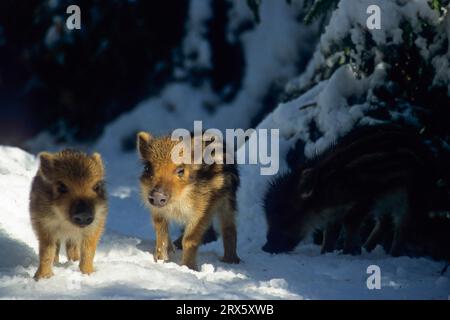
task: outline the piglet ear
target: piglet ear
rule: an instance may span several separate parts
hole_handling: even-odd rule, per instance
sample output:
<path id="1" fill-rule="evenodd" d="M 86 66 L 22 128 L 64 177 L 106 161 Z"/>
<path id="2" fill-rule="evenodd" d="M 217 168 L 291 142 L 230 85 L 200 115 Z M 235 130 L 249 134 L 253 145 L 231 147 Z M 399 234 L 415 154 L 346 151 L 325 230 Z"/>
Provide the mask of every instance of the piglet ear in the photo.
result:
<path id="1" fill-rule="evenodd" d="M 299 183 L 299 191 L 302 198 L 302 199 L 306 199 L 311 197 L 314 193 L 315 186 L 314 171 L 312 168 L 307 168 L 302 171 Z"/>
<path id="2" fill-rule="evenodd" d="M 147 158 L 150 150 L 150 143 L 153 138 L 152 135 L 146 132 L 139 132 L 137 136 L 137 146 L 138 152 L 141 158 Z"/>
<path id="3" fill-rule="evenodd" d="M 41 152 L 38 156 L 40 163 L 40 165 L 39 170 L 42 176 L 47 180 L 52 180 L 52 178 L 54 170 L 54 157 L 51 153 L 45 152 Z"/>
<path id="4" fill-rule="evenodd" d="M 96 162 L 98 166 L 100 166 L 103 171 L 104 169 L 104 167 L 102 158 L 100 153 L 95 152 L 95 153 L 92 154 L 91 158 Z"/>
<path id="5" fill-rule="evenodd" d="M 101 165 L 103 164 L 102 158 L 100 154 L 96 152 L 92 154 L 91 158 L 96 162 Z"/>

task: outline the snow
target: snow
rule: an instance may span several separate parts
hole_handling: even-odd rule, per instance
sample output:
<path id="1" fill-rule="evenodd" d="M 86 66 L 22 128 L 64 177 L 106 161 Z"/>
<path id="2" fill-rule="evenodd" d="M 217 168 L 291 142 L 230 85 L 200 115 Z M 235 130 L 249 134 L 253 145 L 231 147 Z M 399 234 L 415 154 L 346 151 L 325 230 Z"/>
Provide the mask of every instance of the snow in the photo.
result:
<path id="1" fill-rule="evenodd" d="M 61 254 L 62 264 L 55 267 L 55 277 L 35 283 L 32 277 L 38 265 L 37 243 L 29 222 L 28 199 L 31 180 L 37 169 L 37 159 L 18 148 L 0 147 L 0 273 L 0 299 L 295 299 L 448 299 L 450 292 L 450 274 L 440 275 L 443 264 L 424 258 L 390 257 L 379 247 L 371 253 L 364 252 L 361 256 L 346 256 L 337 252 L 321 255 L 319 246 L 307 241 L 288 254 L 271 255 L 260 250 L 265 241 L 266 227 L 262 205 L 262 198 L 272 177 L 260 175 L 260 165 L 240 165 L 241 186 L 238 192 L 238 253 L 244 262 L 238 265 L 227 265 L 219 261 L 222 251 L 221 240 L 201 247 L 198 255 L 200 271 L 196 272 L 178 265 L 182 253 L 178 250 L 169 263 L 155 263 L 152 255 L 155 238 L 149 215 L 139 196 L 138 176 L 141 169 L 136 152 L 124 150 L 124 141 L 134 141 L 136 132 L 146 129 L 156 135 L 168 133 L 177 128 L 192 129 L 194 120 L 203 120 L 203 127 L 246 129 L 263 104 L 263 96 L 274 82 L 284 83 L 298 74 L 295 66 L 310 56 L 314 42 L 312 36 L 314 30 L 296 22 L 296 10 L 302 5 L 302 1 L 292 1 L 292 7 L 285 1 L 261 1 L 261 23 L 242 33 L 235 32 L 242 23 L 253 17 L 244 1 L 233 1 L 230 13 L 229 36 L 243 45 L 246 64 L 242 87 L 233 101 L 224 104 L 206 83 L 198 88 L 183 82 L 170 83 L 159 95 L 146 100 L 108 126 L 99 141 L 88 149 L 101 152 L 106 165 L 110 210 L 105 233 L 100 243 L 95 260 L 96 272 L 90 276 L 81 275 L 76 264 L 68 263 Z M 409 1 L 405 7 L 389 1 L 369 0 L 342 0 L 334 14 L 305 73 L 287 84 L 287 91 L 306 88 L 311 88 L 295 99 L 281 104 L 258 125 L 257 129 L 280 129 L 280 173 L 287 170 L 286 155 L 299 139 L 305 143 L 305 157 L 312 157 L 322 152 L 357 124 L 371 124 L 374 120 L 365 115 L 369 107 L 367 102 L 349 103 L 370 94 L 372 88 L 383 81 L 386 67 L 380 57 L 373 74 L 360 78 L 346 65 L 341 66 L 326 80 L 316 78 L 315 69 L 327 62 L 322 52 L 349 32 L 356 43 L 361 42 L 362 34 L 358 26 L 365 25 L 367 4 L 380 4 L 389 16 L 384 21 L 390 27 L 377 32 L 374 40 L 381 44 L 391 37 L 393 42 L 401 40 L 401 31 L 395 22 L 401 14 L 415 20 L 418 12 L 425 18 L 436 19 L 436 14 L 424 5 L 425 1 Z M 197 66 L 210 67 L 209 44 L 205 40 L 204 25 L 211 15 L 209 1 L 191 1 L 189 24 L 183 50 L 200 52 Z M 366 283 L 370 264 L 381 267 L 382 290 L 368 290 Z M 438 69 L 435 81 L 448 81 L 448 53 L 431 61 Z M 33 151 L 60 149 L 47 135 L 41 135 L 30 143 Z M 313 120 L 322 135 L 316 139 L 309 130 Z M 181 229 L 177 225 L 170 227 L 173 240 L 179 235 Z M 215 113 L 206 112 L 205 104 L 220 106 Z M 419 41 L 424 55 L 434 49 Z"/>
<path id="2" fill-rule="evenodd" d="M 418 37 L 415 43 L 425 61 L 429 61 L 429 56 L 433 56 L 432 63 L 435 68 L 435 83 L 443 82 L 448 83 L 450 72 L 448 62 L 450 58 L 450 51 L 440 54 L 438 50 L 449 36 L 450 15 L 446 13 L 441 16 L 429 6 L 428 1 L 424 0 L 393 1 L 377 0 L 341 0 L 338 5 L 338 9 L 333 12 L 331 19 L 320 39 L 318 47 L 305 72 L 290 82 L 287 87 L 287 91 L 297 90 L 310 86 L 324 79 L 317 79 L 317 72 L 325 62 L 330 68 L 335 60 L 340 58 L 343 52 L 334 52 L 336 44 L 341 43 L 349 35 L 352 43 L 348 45 L 357 52 L 351 56 L 356 59 L 355 63 L 359 63 L 360 57 L 371 52 L 379 56 L 379 64 L 383 58 L 381 51 L 386 45 L 401 45 L 403 33 L 401 26 L 405 21 L 409 22 Z M 380 7 L 381 13 L 381 29 L 370 30 L 370 36 L 375 44 L 372 48 L 365 46 L 364 33 L 369 32 L 366 23 L 369 16 L 365 10 L 371 5 L 376 5 Z M 436 26 L 437 32 L 434 41 L 427 42 L 419 36 L 425 23 Z"/>

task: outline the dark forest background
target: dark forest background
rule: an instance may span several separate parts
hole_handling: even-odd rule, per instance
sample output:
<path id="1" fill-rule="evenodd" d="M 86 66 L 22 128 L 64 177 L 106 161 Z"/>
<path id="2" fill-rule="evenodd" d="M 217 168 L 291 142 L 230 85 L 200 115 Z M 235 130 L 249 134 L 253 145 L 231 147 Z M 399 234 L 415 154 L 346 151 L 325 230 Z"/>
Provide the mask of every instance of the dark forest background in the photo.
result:
<path id="1" fill-rule="evenodd" d="M 142 99 L 157 92 L 171 77 L 173 68 L 177 61 L 179 45 L 185 32 L 185 23 L 187 19 L 188 1 L 182 0 L 148 1 L 91 0 L 69 1 L 50 1 L 34 0 L 26 1 L 4 0 L 0 2 L 0 144 L 21 145 L 24 141 L 45 129 L 55 134 L 59 131 L 69 131 L 75 140 L 88 141 L 99 136 L 105 124 L 124 112 L 132 108 Z M 82 9 L 82 27 L 80 31 L 68 32 L 64 24 L 68 15 L 64 12 L 69 4 L 78 4 Z M 224 43 L 220 43 L 220 34 L 226 11 L 215 10 L 219 17 L 212 22 L 211 31 L 218 40 L 213 42 L 222 54 Z M 226 59 L 229 55 L 221 54 L 218 59 Z M 216 6 L 224 5 L 222 1 L 216 1 Z M 217 73 L 223 78 L 228 74 Z M 225 70 L 231 70 L 229 63 Z"/>

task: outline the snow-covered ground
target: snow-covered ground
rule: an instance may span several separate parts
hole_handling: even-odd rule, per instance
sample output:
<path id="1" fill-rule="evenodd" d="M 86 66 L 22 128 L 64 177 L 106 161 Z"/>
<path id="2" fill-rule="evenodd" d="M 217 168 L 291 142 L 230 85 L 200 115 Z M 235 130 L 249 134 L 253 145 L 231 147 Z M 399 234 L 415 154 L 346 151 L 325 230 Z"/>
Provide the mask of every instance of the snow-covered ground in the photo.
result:
<path id="1" fill-rule="evenodd" d="M 285 82 L 297 75 L 294 65 L 311 53 L 311 30 L 295 22 L 296 16 L 286 1 L 268 1 L 261 1 L 261 24 L 249 31 L 237 35 L 244 48 L 247 66 L 241 89 L 234 100 L 224 105 L 207 85 L 196 87 L 184 82 L 169 84 L 158 96 L 150 98 L 109 125 L 97 143 L 89 149 L 101 152 L 106 163 L 110 210 L 105 234 L 100 243 L 95 261 L 96 272 L 90 276 L 81 275 L 76 264 L 66 263 L 62 253 L 62 264 L 55 268 L 55 277 L 36 283 L 32 278 L 38 264 L 37 245 L 29 220 L 28 201 L 30 184 L 38 165 L 35 157 L 15 148 L 0 146 L 0 298 L 51 299 L 55 298 L 84 299 L 362 299 L 448 299 L 450 292 L 450 273 L 440 276 L 443 264 L 424 258 L 390 257 L 379 247 L 372 252 L 353 257 L 334 253 L 320 255 L 320 247 L 307 242 L 300 245 L 290 254 L 271 255 L 260 250 L 265 241 L 266 225 L 261 204 L 270 176 L 261 176 L 258 165 L 240 165 L 241 186 L 238 192 L 238 252 L 243 261 L 240 265 L 229 265 L 218 262 L 222 252 L 221 240 L 201 247 L 199 254 L 200 273 L 178 265 L 181 253 L 177 252 L 170 263 L 154 263 L 152 255 L 155 237 L 148 212 L 139 198 L 138 178 L 141 167 L 135 151 L 131 151 L 137 131 L 148 130 L 156 134 L 167 133 L 176 128 L 192 129 L 194 120 L 203 120 L 204 128 L 247 128 L 262 107 L 264 95 L 275 80 Z M 327 81 L 313 80 L 314 71 L 324 58 L 317 51 L 303 77 L 295 78 L 287 87 L 302 88 L 314 85 L 311 89 L 292 101 L 281 104 L 259 124 L 258 128 L 280 129 L 280 172 L 287 170 L 286 154 L 299 139 L 305 143 L 305 156 L 310 157 L 320 153 L 357 124 L 371 124 L 374 120 L 366 116 L 369 105 L 364 102 L 348 106 L 349 97 L 365 96 L 385 76 L 385 66 L 381 61 L 370 76 L 358 78 L 347 65 L 340 66 Z M 202 26 L 210 14 L 203 0 L 192 1 L 189 32 L 184 43 L 186 52 L 195 49 L 199 52 L 199 66 L 210 66 L 210 54 Z M 231 13 L 230 36 L 251 14 L 244 1 L 234 1 Z M 367 269 L 372 264 L 381 268 L 381 290 L 367 289 Z M 44 133 L 29 144 L 34 151 L 60 149 Z M 321 40 L 322 47 L 341 34 L 337 28 L 328 28 Z M 341 1 L 341 9 L 353 16 L 358 10 L 351 10 L 354 0 Z M 345 21 L 343 12 L 333 15 L 330 26 Z M 218 112 L 211 114 L 204 107 L 205 103 L 219 106 Z M 312 121 L 323 135 L 316 137 L 310 130 Z M 179 236 L 180 228 L 172 226 L 172 238 Z M 411 1 L 412 8 L 420 7 L 420 1 Z M 369 1 L 358 0 L 360 10 Z M 340 23 L 342 28 L 350 28 L 348 23 Z M 297 0 L 294 5 L 300 7 L 302 0 Z"/>
<path id="2" fill-rule="evenodd" d="M 32 278 L 38 264 L 37 245 L 29 222 L 28 205 L 28 196 L 31 180 L 37 168 L 36 158 L 16 148 L 0 146 L 0 240 L 0 298 L 7 299 L 271 299 L 447 299 L 450 291 L 450 275 L 439 276 L 443 265 L 424 258 L 414 259 L 405 257 L 393 258 L 386 255 L 380 247 L 373 252 L 354 257 L 333 253 L 320 256 L 320 247 L 312 244 L 303 244 L 290 254 L 270 255 L 260 249 L 264 242 L 266 230 L 260 201 L 267 177 L 261 177 L 254 166 L 243 166 L 242 171 L 242 187 L 239 192 L 238 250 L 243 262 L 238 265 L 229 265 L 218 262 L 223 249 L 220 240 L 202 247 L 199 254 L 200 273 L 178 265 L 181 253 L 177 251 L 170 263 L 155 263 L 152 256 L 154 236 L 148 213 L 140 201 L 137 186 L 138 162 L 134 155 L 110 158 L 105 157 L 109 172 L 110 210 L 106 233 L 102 239 L 95 260 L 96 272 L 90 276 L 81 275 L 76 264 L 66 262 L 62 253 L 62 264 L 55 268 L 55 275 L 52 279 L 35 282 Z M 381 269 L 381 290 L 369 290 L 366 285 L 368 275 L 366 271 L 369 265 L 378 265 Z M 174 227 L 172 231 L 175 237 L 180 228 Z"/>

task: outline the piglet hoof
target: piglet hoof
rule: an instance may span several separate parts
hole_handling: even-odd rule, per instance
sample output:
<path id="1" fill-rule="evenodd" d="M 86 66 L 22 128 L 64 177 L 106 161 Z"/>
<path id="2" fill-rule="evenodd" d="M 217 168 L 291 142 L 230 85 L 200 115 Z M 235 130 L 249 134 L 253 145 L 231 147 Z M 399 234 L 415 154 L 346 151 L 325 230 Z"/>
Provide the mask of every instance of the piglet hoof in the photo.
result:
<path id="1" fill-rule="evenodd" d="M 69 251 L 67 255 L 68 261 L 76 262 L 80 260 L 80 256 L 79 252 L 75 251 Z"/>
<path id="2" fill-rule="evenodd" d="M 169 248 L 165 249 L 167 250 L 156 249 L 154 255 L 153 254 L 154 260 L 154 262 L 162 261 L 165 262 L 169 260 L 169 256 L 168 251 Z"/>
<path id="3" fill-rule="evenodd" d="M 228 256 L 224 256 L 221 260 L 221 262 L 231 264 L 239 264 L 241 262 L 240 258 L 236 255 L 230 257 Z"/>
<path id="4" fill-rule="evenodd" d="M 154 254 L 154 261 L 155 263 L 159 261 L 161 261 L 165 262 L 169 261 L 168 255 L 156 254 Z"/>
<path id="5" fill-rule="evenodd" d="M 185 266 L 194 271 L 199 271 L 199 270 L 196 264 L 194 263 L 182 263 L 183 266 Z"/>
<path id="6" fill-rule="evenodd" d="M 80 266 L 80 270 L 82 274 L 90 275 L 91 274 L 94 272 L 94 267 L 92 265 L 88 265 L 86 266 Z"/>
<path id="7" fill-rule="evenodd" d="M 54 275 L 52 271 L 53 270 L 44 270 L 38 269 L 36 273 L 33 278 L 34 278 L 35 281 L 38 281 L 42 279 L 46 279 L 50 278 Z"/>

